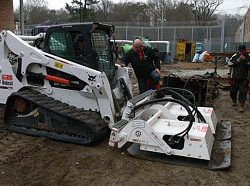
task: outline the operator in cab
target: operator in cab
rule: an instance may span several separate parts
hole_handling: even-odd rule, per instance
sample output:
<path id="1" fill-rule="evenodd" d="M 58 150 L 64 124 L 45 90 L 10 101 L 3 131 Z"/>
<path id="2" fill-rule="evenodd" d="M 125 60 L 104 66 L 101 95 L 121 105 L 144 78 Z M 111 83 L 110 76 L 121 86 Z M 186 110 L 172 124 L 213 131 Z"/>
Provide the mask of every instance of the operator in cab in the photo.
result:
<path id="1" fill-rule="evenodd" d="M 86 56 L 87 54 L 86 53 L 85 44 L 84 37 L 80 36 L 77 41 L 75 48 L 75 55 L 78 56 Z"/>

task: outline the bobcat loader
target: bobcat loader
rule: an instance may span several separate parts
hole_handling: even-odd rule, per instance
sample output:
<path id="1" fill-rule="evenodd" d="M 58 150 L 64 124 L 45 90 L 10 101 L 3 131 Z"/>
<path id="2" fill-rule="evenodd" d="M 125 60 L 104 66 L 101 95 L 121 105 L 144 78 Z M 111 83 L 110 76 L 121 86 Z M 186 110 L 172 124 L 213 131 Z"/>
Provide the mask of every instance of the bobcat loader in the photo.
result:
<path id="1" fill-rule="evenodd" d="M 95 23 L 85 23 L 81 24 L 71 24 L 52 26 L 47 30 L 43 43 L 40 36 L 17 36 L 9 31 L 2 31 L 0 35 L 0 88 L 1 98 L 0 103 L 5 105 L 4 123 L 6 128 L 15 132 L 38 136 L 42 136 L 60 141 L 76 143 L 84 145 L 90 145 L 98 141 L 107 131 L 107 127 L 111 128 L 117 120 L 121 117 L 122 107 L 126 107 L 126 101 L 132 98 L 132 83 L 133 73 L 132 69 L 127 68 L 123 68 L 113 63 L 112 47 L 109 40 L 114 30 L 113 26 Z M 35 43 L 39 43 L 41 47 L 34 47 L 28 44 L 27 40 L 35 38 Z M 79 40 L 83 43 L 79 46 Z"/>
<path id="2" fill-rule="evenodd" d="M 97 23 L 77 23 L 52 26 L 48 28 L 46 35 L 25 37 L 16 35 L 9 31 L 1 31 L 0 36 L 0 103 L 5 105 L 4 124 L 7 129 L 19 133 L 36 136 L 41 136 L 56 140 L 84 145 L 91 145 L 97 142 L 107 133 L 108 129 L 112 129 L 109 144 L 113 147 L 116 143 L 120 148 L 127 142 L 135 143 L 128 150 L 131 155 L 139 155 L 145 151 L 154 153 L 153 154 L 142 154 L 151 157 L 162 155 L 166 157 L 186 157 L 191 160 L 210 162 L 213 158 L 212 154 L 214 143 L 226 139 L 224 138 L 216 139 L 217 131 L 217 119 L 213 108 L 201 108 L 191 103 L 173 89 L 164 88 L 157 91 L 151 90 L 133 98 L 132 93 L 133 70 L 129 68 L 122 68 L 113 62 L 112 46 L 110 40 L 114 31 L 114 26 Z M 209 166 L 215 168 L 224 168 L 230 166 L 230 155 L 226 154 L 216 166 Z M 163 92 L 176 96 L 180 99 L 163 97 Z M 31 46 L 26 40 L 34 39 L 37 47 Z M 229 144 L 224 148 L 229 149 Z M 181 162 L 191 162 L 186 160 Z"/>

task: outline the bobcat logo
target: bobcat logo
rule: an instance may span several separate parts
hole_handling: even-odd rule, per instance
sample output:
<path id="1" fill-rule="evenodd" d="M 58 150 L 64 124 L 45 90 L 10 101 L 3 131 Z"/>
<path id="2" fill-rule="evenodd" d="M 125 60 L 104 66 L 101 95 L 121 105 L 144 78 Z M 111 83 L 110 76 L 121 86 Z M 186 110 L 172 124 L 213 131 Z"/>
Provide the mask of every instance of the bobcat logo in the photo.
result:
<path id="1" fill-rule="evenodd" d="M 142 133 L 140 131 L 136 131 L 135 134 L 136 137 L 140 137 Z"/>
<path id="2" fill-rule="evenodd" d="M 89 76 L 88 80 L 91 81 L 95 81 L 96 76 L 87 75 Z"/>

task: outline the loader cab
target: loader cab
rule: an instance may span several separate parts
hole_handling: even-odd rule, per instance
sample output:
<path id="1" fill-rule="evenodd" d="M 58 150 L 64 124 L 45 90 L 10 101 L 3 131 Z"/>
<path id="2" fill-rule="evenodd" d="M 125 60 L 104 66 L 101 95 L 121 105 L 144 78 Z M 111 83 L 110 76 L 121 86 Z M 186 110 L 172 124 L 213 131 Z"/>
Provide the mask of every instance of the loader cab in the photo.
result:
<path id="1" fill-rule="evenodd" d="M 62 25 L 52 26 L 47 30 L 43 51 L 57 56 L 71 61 L 76 63 L 99 71 L 104 72 L 110 81 L 113 79 L 115 69 L 115 65 L 113 61 L 112 51 L 112 47 L 110 43 L 109 38 L 114 30 L 114 26 L 96 23 L 77 23 L 75 24 L 66 24 Z"/>

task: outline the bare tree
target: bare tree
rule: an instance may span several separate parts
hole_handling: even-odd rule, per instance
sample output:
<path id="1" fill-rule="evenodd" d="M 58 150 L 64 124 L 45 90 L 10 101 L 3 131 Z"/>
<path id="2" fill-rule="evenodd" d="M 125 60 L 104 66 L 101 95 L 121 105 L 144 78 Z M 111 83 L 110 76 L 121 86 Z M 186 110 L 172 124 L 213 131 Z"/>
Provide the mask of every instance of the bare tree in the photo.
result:
<path id="1" fill-rule="evenodd" d="M 165 5 L 166 1 L 164 0 L 148 0 L 147 5 L 148 3 L 149 10 L 148 8 L 148 12 L 147 12 L 151 19 L 151 22 L 161 22 L 162 18 L 162 13 L 166 12 L 165 11 Z"/>
<path id="2" fill-rule="evenodd" d="M 144 3 L 140 2 L 137 3 L 131 6 L 133 7 L 131 7 L 133 14 L 132 12 L 133 21 L 140 22 L 149 22 L 150 20 L 150 19 L 147 13 L 148 7 L 148 5 Z"/>
<path id="3" fill-rule="evenodd" d="M 70 6 L 67 2 L 65 8 L 69 13 L 71 17 L 70 21 L 77 22 L 81 21 L 80 22 L 84 20 L 85 21 L 94 21 L 95 19 L 94 7 L 95 7 L 98 2 L 97 0 L 82 0 L 83 2 L 76 0 L 72 0 L 71 4 Z M 82 3 L 85 2 L 85 4 Z"/>
<path id="4" fill-rule="evenodd" d="M 14 9 L 14 20 L 19 20 L 19 17 L 20 13 L 19 15 L 20 9 L 20 7 L 18 7 Z"/>
<path id="5" fill-rule="evenodd" d="M 68 21 L 70 17 L 66 11 L 66 10 L 62 8 L 59 10 L 53 10 L 53 9 L 48 11 L 47 13 L 49 17 L 48 21 L 44 23 L 47 24 L 57 24 L 64 23 Z"/>
<path id="6" fill-rule="evenodd" d="M 27 17 L 26 18 L 28 23 L 33 24 L 37 24 L 41 23 L 45 21 L 49 18 L 49 16 L 47 12 L 49 11 L 48 6 L 48 2 L 45 0 L 27 0 L 25 4 L 24 5 Z"/>
<path id="7" fill-rule="evenodd" d="M 175 22 L 192 22 L 198 24 L 202 24 L 211 21 L 216 20 L 215 11 L 220 4 L 222 4 L 223 0 L 151 0 L 147 0 L 147 3 L 139 2 L 135 3 L 127 2 L 113 3 L 113 0 L 72 0 L 71 5 L 66 3 L 65 9 L 57 10 L 50 10 L 48 7 L 48 0 L 27 0 L 24 6 L 25 21 L 29 24 L 39 24 L 52 19 L 56 20 L 60 19 L 64 21 L 75 22 L 83 21 L 85 15 L 85 21 L 112 22 L 135 22 L 137 23 L 146 22 L 166 24 L 171 24 Z M 15 15 L 18 15 L 19 10 L 15 10 Z"/>
<path id="8" fill-rule="evenodd" d="M 189 22 L 189 24 L 191 20 L 191 23 L 194 19 L 194 15 L 192 13 L 192 6 L 188 4 L 185 2 L 181 2 L 176 5 L 175 5 L 173 10 L 171 11 L 173 12 L 172 15 L 172 20 L 176 22 Z M 167 15 L 166 17 L 168 17 Z M 169 16 L 170 18 L 170 15 Z"/>
<path id="9" fill-rule="evenodd" d="M 173 0 L 148 0 L 148 8 L 149 6 L 148 14 L 151 18 L 151 22 L 159 22 L 163 21 L 169 24 L 170 23 L 178 22 L 178 23 L 182 24 L 185 22 L 189 24 L 191 23 L 200 24 L 207 24 L 207 22 L 211 21 L 216 20 L 215 11 L 219 5 L 224 1 L 222 0 L 183 0 L 179 1 Z"/>
<path id="10" fill-rule="evenodd" d="M 58 19 L 63 21 L 66 22 L 70 19 L 70 16 L 65 9 L 61 8 L 62 9 L 56 10 L 56 13 L 58 17 Z"/>
<path id="11" fill-rule="evenodd" d="M 113 12 L 112 17 L 114 22 L 149 22 L 150 20 L 148 15 L 147 14 L 148 7 L 147 4 L 140 2 L 136 3 L 127 2 L 123 3 L 118 3 L 114 5 L 114 7 L 115 11 Z"/>
<path id="12" fill-rule="evenodd" d="M 55 22 L 59 20 L 61 22 L 66 22 L 68 21 L 70 16 L 68 14 L 65 9 L 55 10 L 51 10 L 48 8 L 48 4 L 46 0 L 27 0 L 25 4 L 24 5 L 24 20 L 26 24 L 40 24 L 50 22 L 51 22 L 51 25 L 53 21 Z M 19 7 L 17 7 L 14 11 L 14 16 L 16 20 L 19 20 Z"/>
<path id="13" fill-rule="evenodd" d="M 182 1 L 170 0 L 148 0 L 148 8 L 149 6 L 148 14 L 151 18 L 151 22 L 157 22 L 159 23 L 163 21 L 165 23 L 170 24 L 168 23 L 179 22 L 190 21 L 194 20 L 194 17 L 192 13 L 192 6 L 186 2 Z"/>
<path id="14" fill-rule="evenodd" d="M 39 8 L 44 7 L 48 8 L 48 1 L 46 0 L 26 0 L 26 6 L 30 7 L 31 8 Z"/>
<path id="15" fill-rule="evenodd" d="M 195 19 L 195 22 L 199 24 L 200 23 L 207 21 L 212 21 L 216 19 L 216 17 L 214 13 L 218 6 L 222 4 L 223 2 L 223 0 L 189 0 L 190 4 L 192 7 L 192 11 L 194 15 Z"/>
<path id="16" fill-rule="evenodd" d="M 114 7 L 114 3 L 112 1 L 108 0 L 101 0 L 97 5 L 96 12 L 97 16 L 96 14 L 96 18 L 98 21 L 107 22 L 108 22 L 112 20 L 112 15 L 114 12 L 113 13 Z"/>

